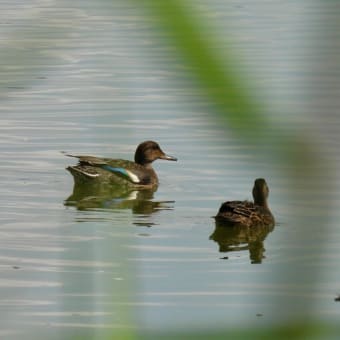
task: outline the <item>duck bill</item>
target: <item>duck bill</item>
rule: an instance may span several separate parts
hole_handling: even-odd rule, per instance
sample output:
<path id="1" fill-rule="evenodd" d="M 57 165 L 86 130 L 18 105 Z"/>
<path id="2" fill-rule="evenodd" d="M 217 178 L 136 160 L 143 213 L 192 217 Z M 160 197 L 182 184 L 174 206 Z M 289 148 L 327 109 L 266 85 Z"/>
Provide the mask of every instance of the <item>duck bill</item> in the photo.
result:
<path id="1" fill-rule="evenodd" d="M 165 154 L 162 155 L 158 158 L 165 160 L 173 161 L 177 161 L 177 157 L 176 159 L 175 157 Z"/>

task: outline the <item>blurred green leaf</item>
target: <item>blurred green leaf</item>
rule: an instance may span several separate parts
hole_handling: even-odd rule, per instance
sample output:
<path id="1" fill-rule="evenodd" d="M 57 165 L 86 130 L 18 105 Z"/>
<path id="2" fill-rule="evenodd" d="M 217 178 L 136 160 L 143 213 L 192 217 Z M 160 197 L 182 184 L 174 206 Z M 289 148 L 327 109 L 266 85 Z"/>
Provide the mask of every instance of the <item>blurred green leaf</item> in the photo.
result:
<path id="1" fill-rule="evenodd" d="M 152 18 L 171 39 L 176 51 L 184 60 L 198 81 L 202 90 L 218 108 L 218 112 L 222 114 L 231 128 L 236 130 L 244 136 L 256 134 L 260 136 L 269 128 L 269 123 L 263 113 L 263 108 L 252 94 L 251 87 L 242 77 L 241 66 L 238 62 L 239 56 L 229 48 L 222 54 L 217 51 L 221 43 L 215 39 L 215 33 L 208 26 L 206 21 L 189 1 L 178 1 L 174 0 L 164 1 L 144 0 L 143 4 L 147 7 Z M 250 131 L 248 127 L 250 122 L 254 122 Z"/>

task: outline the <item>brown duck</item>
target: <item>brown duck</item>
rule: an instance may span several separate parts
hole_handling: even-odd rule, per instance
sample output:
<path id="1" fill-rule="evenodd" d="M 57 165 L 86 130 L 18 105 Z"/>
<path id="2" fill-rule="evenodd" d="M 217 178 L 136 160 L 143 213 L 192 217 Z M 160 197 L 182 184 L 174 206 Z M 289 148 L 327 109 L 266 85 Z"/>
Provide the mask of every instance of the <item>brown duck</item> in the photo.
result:
<path id="1" fill-rule="evenodd" d="M 67 156 L 78 158 L 79 163 L 75 166 L 68 166 L 67 170 L 73 175 L 75 183 L 94 182 L 107 182 L 118 185 L 144 189 L 157 187 L 158 183 L 158 178 L 156 173 L 152 167 L 152 162 L 158 159 L 176 161 L 177 159 L 164 153 L 158 144 L 153 141 L 146 141 L 138 145 L 135 153 L 134 162 L 132 161 L 119 159 L 101 158 L 92 156 L 74 155 L 67 154 Z"/>
<path id="2" fill-rule="evenodd" d="M 259 178 L 254 181 L 254 186 L 252 191 L 254 202 L 246 201 L 228 201 L 223 203 L 220 208 L 217 215 L 216 214 L 215 219 L 219 224 L 228 225 L 238 225 L 248 227 L 260 225 L 267 226 L 274 226 L 275 222 L 274 217 L 269 209 L 267 200 L 269 193 L 269 189 L 265 180 L 266 179 Z"/>

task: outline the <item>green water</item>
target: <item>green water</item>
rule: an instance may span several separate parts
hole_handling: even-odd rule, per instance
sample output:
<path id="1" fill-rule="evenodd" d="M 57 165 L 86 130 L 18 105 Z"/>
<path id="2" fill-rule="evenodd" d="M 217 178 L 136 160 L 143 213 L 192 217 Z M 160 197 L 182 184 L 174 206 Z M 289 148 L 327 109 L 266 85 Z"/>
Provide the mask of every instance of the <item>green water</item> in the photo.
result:
<path id="1" fill-rule="evenodd" d="M 1 159 L 0 271 L 0 335 L 10 338 L 34 337 L 38 334 L 60 337 L 83 334 L 89 336 L 129 329 L 134 333 L 180 330 L 255 328 L 308 320 L 337 324 L 340 312 L 340 304 L 333 300 L 340 293 L 339 256 L 340 236 L 337 205 L 339 199 L 338 178 L 318 176 L 334 191 L 307 191 L 302 182 L 291 188 L 292 165 L 274 162 L 277 146 L 267 146 L 265 152 L 258 152 L 251 143 L 242 141 L 217 119 L 207 98 L 191 87 L 193 80 L 185 77 L 185 66 L 157 40 L 157 33 L 134 4 L 119 2 L 45 2 L 31 0 L 1 4 L 0 151 Z M 300 130 L 335 171 L 338 166 L 339 121 L 336 115 L 336 98 L 325 99 L 322 85 L 320 98 L 311 60 L 304 58 L 313 51 L 307 42 L 318 31 L 312 23 L 320 9 L 317 3 L 306 7 L 294 2 L 233 2 L 213 1 L 209 6 L 200 1 L 201 7 L 215 23 L 222 38 L 225 29 L 232 31 L 233 43 L 242 53 L 248 74 L 256 78 L 259 85 L 258 97 L 276 112 L 271 118 L 279 128 L 285 127 L 288 135 Z M 157 161 L 154 166 L 161 182 L 157 192 L 105 193 L 75 202 L 68 200 L 73 191 L 73 179 L 64 167 L 75 163 L 62 152 L 132 159 L 136 145 L 149 138 L 158 141 L 164 151 L 178 158 L 178 162 Z M 273 230 L 248 234 L 216 230 L 213 218 L 221 203 L 228 199 L 250 199 L 253 182 L 256 177 L 265 177 L 270 188 L 269 205 L 278 222 Z M 336 87 L 335 72 L 325 72 L 323 80 Z M 330 6 L 321 13 L 331 22 L 335 14 Z M 336 49 L 323 49 L 331 61 Z M 317 117 L 323 111 L 322 121 Z"/>

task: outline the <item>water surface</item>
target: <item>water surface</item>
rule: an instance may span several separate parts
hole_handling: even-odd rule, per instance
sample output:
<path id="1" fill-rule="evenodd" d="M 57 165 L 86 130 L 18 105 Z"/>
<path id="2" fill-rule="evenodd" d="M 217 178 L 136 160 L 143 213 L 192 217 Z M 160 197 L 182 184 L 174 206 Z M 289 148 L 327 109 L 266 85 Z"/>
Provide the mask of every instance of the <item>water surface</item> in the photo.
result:
<path id="1" fill-rule="evenodd" d="M 1 335 L 14 338 L 47 333 L 56 337 L 82 333 L 93 335 L 104 329 L 115 330 L 128 328 L 166 332 L 175 329 L 213 329 L 266 326 L 308 319 L 338 323 L 340 305 L 333 300 L 340 293 L 338 212 L 328 202 L 339 202 L 337 177 L 332 192 L 300 192 L 289 187 L 292 165 L 273 162 L 271 155 L 278 151 L 269 146 L 265 157 L 258 155 L 252 144 L 243 142 L 214 116 L 208 99 L 192 89 L 183 74 L 185 66 L 161 44 L 146 17 L 133 4 L 83 1 L 74 5 L 63 1 L 19 1 L 1 4 L 1 92 L 0 145 L 1 161 L 0 289 Z M 259 96 L 278 113 L 274 120 L 291 134 L 302 127 L 308 139 L 315 141 L 332 168 L 337 169 L 338 121 L 328 103 L 323 103 L 324 114 L 331 118 L 321 123 L 314 111 L 306 112 L 306 96 L 317 90 L 302 89 L 304 79 L 313 79 L 313 72 L 304 64 L 307 51 L 300 46 L 308 37 L 308 29 L 319 8 L 317 4 L 305 6 L 291 2 L 250 2 L 243 3 L 215 1 L 200 7 L 214 19 L 222 37 L 225 29 L 231 30 L 234 44 L 243 54 L 249 75 L 258 77 Z M 75 161 L 64 156 L 63 152 L 132 159 L 136 145 L 147 138 L 158 141 L 165 152 L 178 157 L 178 163 L 157 161 L 155 167 L 161 181 L 156 192 L 102 193 L 91 198 L 72 200 L 73 179 L 64 168 Z M 246 233 L 216 229 L 212 218 L 223 201 L 229 199 L 250 199 L 253 182 L 256 177 L 265 177 L 270 187 L 270 206 L 277 220 L 276 228 L 258 233 Z M 332 18 L 331 10 L 323 14 Z"/>

